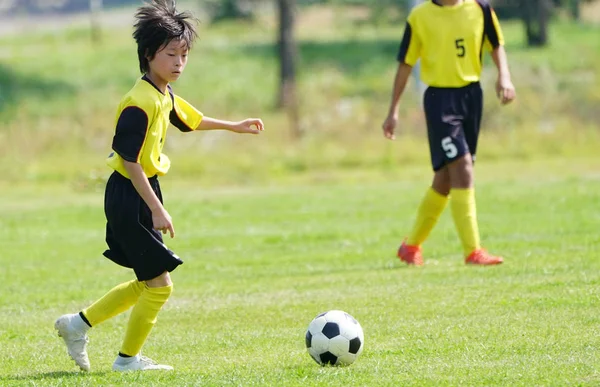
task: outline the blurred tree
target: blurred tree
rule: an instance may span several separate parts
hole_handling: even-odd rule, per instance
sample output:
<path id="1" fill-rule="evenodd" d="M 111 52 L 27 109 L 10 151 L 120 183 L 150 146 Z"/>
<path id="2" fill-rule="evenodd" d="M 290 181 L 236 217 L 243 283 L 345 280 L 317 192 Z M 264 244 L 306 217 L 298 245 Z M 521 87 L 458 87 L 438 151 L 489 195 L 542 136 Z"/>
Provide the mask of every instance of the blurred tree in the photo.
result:
<path id="1" fill-rule="evenodd" d="M 520 1 L 500 0 L 490 0 L 490 3 L 493 7 L 497 15 L 501 19 L 522 19 L 522 11 Z"/>
<path id="2" fill-rule="evenodd" d="M 278 45 L 280 68 L 280 81 L 278 101 L 278 107 L 287 109 L 289 115 L 294 137 L 298 138 L 302 134 L 300 128 L 298 113 L 298 104 L 296 86 L 296 73 L 297 47 L 294 35 L 295 14 L 296 8 L 295 0 L 277 0 L 279 15 Z"/>
<path id="3" fill-rule="evenodd" d="M 548 23 L 553 5 L 551 0 L 521 0 L 520 4 L 522 12 L 522 16 L 525 26 L 527 41 L 528 46 L 545 46 L 548 42 Z"/>
<path id="4" fill-rule="evenodd" d="M 572 17 L 577 21 L 580 21 L 580 0 L 571 0 L 569 6 Z"/>
<path id="5" fill-rule="evenodd" d="M 214 22 L 231 19 L 252 19 L 254 16 L 253 12 L 254 0 L 201 0 L 201 6 L 208 10 L 212 20 Z"/>

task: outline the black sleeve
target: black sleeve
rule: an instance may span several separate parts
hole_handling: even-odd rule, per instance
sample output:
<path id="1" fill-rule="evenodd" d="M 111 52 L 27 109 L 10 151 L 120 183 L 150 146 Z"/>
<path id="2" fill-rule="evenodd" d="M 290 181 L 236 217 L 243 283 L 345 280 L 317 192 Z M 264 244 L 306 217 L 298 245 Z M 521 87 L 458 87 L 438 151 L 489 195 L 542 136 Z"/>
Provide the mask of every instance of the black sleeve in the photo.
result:
<path id="1" fill-rule="evenodd" d="M 121 114 L 117 122 L 115 134 L 112 145 L 112 149 L 117 153 L 125 160 L 131 162 L 138 162 L 138 158 L 146 136 L 148 125 L 148 118 L 146 113 L 139 107 L 132 106 L 124 109 Z"/>
<path id="2" fill-rule="evenodd" d="M 405 27 L 404 34 L 402 39 L 397 57 L 398 62 L 405 63 L 406 55 L 407 55 L 410 44 L 412 37 L 412 30 L 410 24 L 407 22 Z"/>
<path id="3" fill-rule="evenodd" d="M 484 0 L 477 0 L 477 2 L 482 9 L 484 18 L 484 34 L 488 39 L 492 47 L 496 48 L 500 46 L 499 39 L 495 24 L 493 20 L 492 14 L 493 10 L 488 2 Z"/>
<path id="4" fill-rule="evenodd" d="M 170 123 L 182 132 L 190 132 L 194 130 L 195 129 L 189 127 L 181 120 L 176 111 L 174 95 L 169 85 L 169 92 L 172 100 L 173 106 L 169 116 Z"/>

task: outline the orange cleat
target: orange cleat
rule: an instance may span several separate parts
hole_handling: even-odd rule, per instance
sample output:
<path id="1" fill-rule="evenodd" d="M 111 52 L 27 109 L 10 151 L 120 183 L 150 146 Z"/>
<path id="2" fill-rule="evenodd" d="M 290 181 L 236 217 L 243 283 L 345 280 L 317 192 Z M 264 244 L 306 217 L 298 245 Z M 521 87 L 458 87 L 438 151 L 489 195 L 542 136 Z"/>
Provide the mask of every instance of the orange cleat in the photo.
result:
<path id="1" fill-rule="evenodd" d="M 421 266 L 424 264 L 422 254 L 422 250 L 420 246 L 414 246 L 408 245 L 404 241 L 398 250 L 397 255 L 401 261 L 405 262 L 409 265 Z"/>
<path id="2" fill-rule="evenodd" d="M 465 260 L 465 264 L 478 265 L 495 265 L 504 263 L 502 257 L 493 256 L 483 249 L 479 249 L 472 252 Z"/>

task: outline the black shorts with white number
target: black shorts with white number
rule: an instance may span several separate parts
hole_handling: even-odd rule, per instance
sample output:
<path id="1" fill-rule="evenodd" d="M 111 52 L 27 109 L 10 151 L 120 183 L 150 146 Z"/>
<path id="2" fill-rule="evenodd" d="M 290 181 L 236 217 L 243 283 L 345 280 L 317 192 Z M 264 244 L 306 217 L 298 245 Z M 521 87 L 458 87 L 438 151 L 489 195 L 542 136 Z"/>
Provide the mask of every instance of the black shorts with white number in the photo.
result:
<path id="1" fill-rule="evenodd" d="M 483 105 L 483 95 L 479 82 L 460 88 L 445 88 L 429 87 L 426 91 L 424 97 L 424 107 L 427 123 L 431 160 L 434 171 L 438 171 L 447 164 L 469 153 L 475 158 Z"/>

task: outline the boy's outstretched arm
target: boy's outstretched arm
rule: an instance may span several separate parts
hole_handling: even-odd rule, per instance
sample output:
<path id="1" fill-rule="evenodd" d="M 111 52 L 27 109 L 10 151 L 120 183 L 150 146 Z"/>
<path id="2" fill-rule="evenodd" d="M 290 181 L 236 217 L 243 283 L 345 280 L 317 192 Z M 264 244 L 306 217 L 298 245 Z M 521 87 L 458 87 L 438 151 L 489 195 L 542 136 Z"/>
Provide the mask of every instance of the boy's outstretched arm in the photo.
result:
<path id="1" fill-rule="evenodd" d="M 500 45 L 492 50 L 491 55 L 498 70 L 498 78 L 496 84 L 496 93 L 502 104 L 507 104 L 513 101 L 516 96 L 515 88 L 512 82 L 508 64 L 506 52 L 504 46 Z"/>
<path id="2" fill-rule="evenodd" d="M 264 130 L 264 125 L 261 119 L 255 118 L 250 118 L 237 122 L 221 120 L 204 116 L 197 128 L 197 130 L 209 130 L 222 129 L 231 131 L 237 133 L 244 133 L 257 134 Z"/>
<path id="3" fill-rule="evenodd" d="M 398 107 L 400 99 L 404 91 L 413 67 L 405 63 L 400 63 L 396 73 L 390 106 L 387 118 L 385 120 L 382 126 L 385 137 L 391 140 L 395 140 L 394 132 L 398 119 Z"/>

